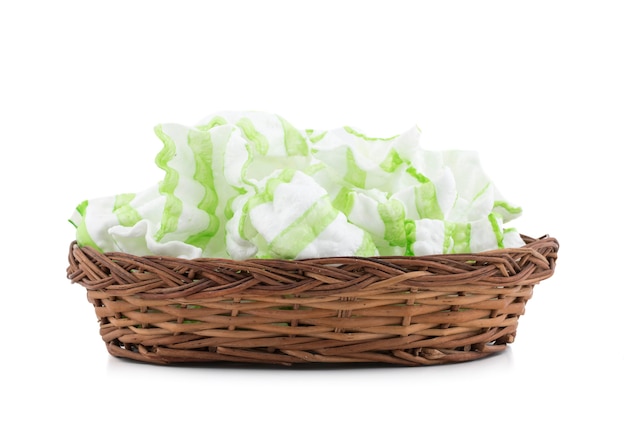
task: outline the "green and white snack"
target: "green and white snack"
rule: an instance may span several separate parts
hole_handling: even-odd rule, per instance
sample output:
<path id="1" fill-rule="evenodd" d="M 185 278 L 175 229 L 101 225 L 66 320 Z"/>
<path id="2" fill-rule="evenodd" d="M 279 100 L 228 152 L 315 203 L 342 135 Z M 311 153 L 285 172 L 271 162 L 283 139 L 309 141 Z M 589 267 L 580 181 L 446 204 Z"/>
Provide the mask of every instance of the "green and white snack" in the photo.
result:
<path id="1" fill-rule="evenodd" d="M 160 124 L 154 130 L 164 145 L 154 161 L 165 172 L 162 180 L 144 191 L 88 200 L 80 203 L 69 220 L 76 228 L 76 240 L 80 246 L 90 246 L 104 252 L 119 251 L 137 255 L 157 255 L 183 258 L 216 257 L 237 259 L 262 258 L 298 259 L 339 256 L 416 255 L 479 252 L 492 249 L 520 247 L 524 244 L 518 232 L 503 225 L 521 214 L 521 209 L 508 203 L 482 170 L 476 153 L 471 151 L 428 151 L 419 147 L 419 129 L 415 127 L 393 138 L 371 138 L 350 127 L 324 131 L 298 129 L 279 116 L 260 112 L 221 112 L 203 120 L 193 127 L 176 124 Z"/>

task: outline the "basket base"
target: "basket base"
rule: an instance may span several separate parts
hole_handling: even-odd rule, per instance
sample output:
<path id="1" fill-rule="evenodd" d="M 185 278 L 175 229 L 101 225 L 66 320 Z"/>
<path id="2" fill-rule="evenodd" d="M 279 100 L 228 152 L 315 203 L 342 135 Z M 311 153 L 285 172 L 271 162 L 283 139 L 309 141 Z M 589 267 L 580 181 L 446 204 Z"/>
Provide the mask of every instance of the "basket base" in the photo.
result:
<path id="1" fill-rule="evenodd" d="M 401 349 L 382 351 L 356 352 L 351 354 L 329 355 L 307 351 L 283 349 L 244 349 L 221 346 L 207 348 L 202 350 L 184 350 L 158 346 L 145 346 L 141 344 L 124 344 L 116 340 L 106 344 L 108 352 L 115 357 L 154 364 L 197 364 L 226 363 L 275 365 L 290 366 L 314 363 L 318 365 L 341 364 L 366 364 L 412 366 L 428 366 L 466 362 L 484 358 L 503 352 L 515 336 L 506 333 L 503 339 L 481 345 L 468 345 L 463 348 L 449 349 L 433 348 Z"/>

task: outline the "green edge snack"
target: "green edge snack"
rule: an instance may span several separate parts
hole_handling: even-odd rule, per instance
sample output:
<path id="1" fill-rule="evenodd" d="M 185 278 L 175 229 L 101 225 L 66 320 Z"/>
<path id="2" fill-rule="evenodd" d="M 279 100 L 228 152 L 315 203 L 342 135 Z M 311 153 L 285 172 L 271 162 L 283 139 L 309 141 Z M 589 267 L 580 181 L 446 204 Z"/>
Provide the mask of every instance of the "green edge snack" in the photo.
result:
<path id="1" fill-rule="evenodd" d="M 260 112 L 219 112 L 192 126 L 161 124 L 154 129 L 163 146 L 154 160 L 165 176 L 143 192 L 119 194 L 82 201 L 69 219 L 76 229 L 76 243 L 106 252 L 119 251 L 137 255 L 165 255 L 183 258 L 216 257 L 237 259 L 262 258 L 298 259 L 337 256 L 417 255 L 479 252 L 493 249 L 519 247 L 524 244 L 518 232 L 504 225 L 521 214 L 521 209 L 505 200 L 481 168 L 477 154 L 471 151 L 449 150 L 439 152 L 422 149 L 419 144 L 420 130 L 416 127 L 390 138 L 372 138 L 352 126 L 330 130 L 298 129 L 278 115 Z"/>

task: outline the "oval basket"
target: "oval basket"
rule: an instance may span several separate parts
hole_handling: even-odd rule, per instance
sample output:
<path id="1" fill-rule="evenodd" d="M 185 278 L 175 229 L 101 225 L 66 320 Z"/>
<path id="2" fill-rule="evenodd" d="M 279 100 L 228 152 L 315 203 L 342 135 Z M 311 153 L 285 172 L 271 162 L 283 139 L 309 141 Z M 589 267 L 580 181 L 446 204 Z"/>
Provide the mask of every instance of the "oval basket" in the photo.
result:
<path id="1" fill-rule="evenodd" d="M 413 257 L 329 258 L 302 260 L 255 260 L 242 261 L 208 258 L 190 260 L 153 256 L 140 257 L 118 252 L 104 253 L 72 243 L 69 252 L 68 279 L 83 286 L 99 320 L 101 337 L 111 355 L 152 363 L 200 363 L 221 361 L 289 365 L 299 363 L 377 363 L 413 366 L 453 363 L 478 359 L 502 351 L 515 337 L 519 319 L 533 293 L 534 286 L 554 273 L 559 245 L 556 239 L 547 236 L 537 239 L 524 236 L 526 245 L 522 248 L 497 250 L 475 254 L 454 254 Z"/>

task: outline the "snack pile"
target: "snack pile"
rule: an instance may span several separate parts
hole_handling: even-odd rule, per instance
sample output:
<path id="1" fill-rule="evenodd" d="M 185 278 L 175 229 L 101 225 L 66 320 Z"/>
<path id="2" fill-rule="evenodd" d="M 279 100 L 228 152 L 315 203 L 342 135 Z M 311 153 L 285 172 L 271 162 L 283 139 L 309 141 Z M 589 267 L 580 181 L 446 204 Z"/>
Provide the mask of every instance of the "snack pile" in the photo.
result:
<path id="1" fill-rule="evenodd" d="M 521 214 L 521 209 L 507 203 L 481 168 L 477 153 L 470 151 L 428 151 L 419 147 L 419 130 L 416 126 L 392 138 L 372 138 L 350 127 L 322 131 L 297 129 L 280 116 L 261 112 L 220 112 L 199 122 L 196 126 L 161 124 L 154 128 L 163 145 L 154 162 L 164 171 L 164 178 L 144 191 L 86 200 L 77 207 L 70 219 L 76 230 L 76 241 L 81 246 L 90 246 L 104 252 L 119 251 L 141 256 L 154 255 L 184 258 L 215 257 L 242 260 L 253 258 L 299 259 L 340 256 L 418 255 L 479 252 L 492 249 L 521 247 L 524 243 L 517 231 L 503 225 Z"/>

